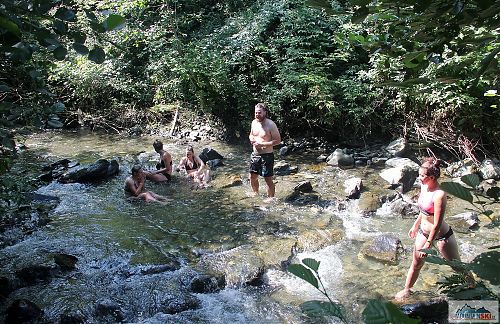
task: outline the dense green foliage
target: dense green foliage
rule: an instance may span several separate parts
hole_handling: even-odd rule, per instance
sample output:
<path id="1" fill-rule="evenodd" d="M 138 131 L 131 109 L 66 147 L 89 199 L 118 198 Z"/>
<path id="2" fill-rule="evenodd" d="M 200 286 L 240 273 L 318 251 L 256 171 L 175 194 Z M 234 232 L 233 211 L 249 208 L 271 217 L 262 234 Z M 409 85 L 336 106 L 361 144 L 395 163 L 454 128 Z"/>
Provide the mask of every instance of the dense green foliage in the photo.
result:
<path id="1" fill-rule="evenodd" d="M 255 1 L 244 0 L 220 1 L 185 0 L 181 1 L 147 0 L 121 1 L 9 1 L 0 10 L 1 63 L 0 92 L 3 102 L 0 108 L 3 123 L 2 138 L 8 138 L 8 132 L 19 124 L 52 127 L 83 125 L 120 131 L 139 123 L 156 125 L 178 108 L 218 118 L 231 130 L 245 134 L 252 116 L 252 108 L 258 100 L 269 103 L 272 117 L 285 135 L 321 134 L 333 140 L 385 135 L 403 135 L 421 142 L 431 142 L 462 155 L 477 155 L 480 149 L 498 153 L 500 135 L 498 97 L 487 97 L 483 94 L 498 87 L 498 2 L 486 0 L 469 2 L 427 1 L 353 1 L 299 0 Z"/>

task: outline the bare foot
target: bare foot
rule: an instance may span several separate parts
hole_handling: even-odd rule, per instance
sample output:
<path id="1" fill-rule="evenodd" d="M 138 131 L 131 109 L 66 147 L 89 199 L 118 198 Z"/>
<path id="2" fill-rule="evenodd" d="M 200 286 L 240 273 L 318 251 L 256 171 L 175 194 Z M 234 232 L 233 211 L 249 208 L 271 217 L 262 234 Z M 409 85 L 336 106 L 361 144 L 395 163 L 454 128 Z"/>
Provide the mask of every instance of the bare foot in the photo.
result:
<path id="1" fill-rule="evenodd" d="M 258 196 L 258 192 L 248 192 L 247 191 L 246 196 L 251 198 L 256 197 Z"/>
<path id="2" fill-rule="evenodd" d="M 275 197 L 269 197 L 265 199 L 262 201 L 265 203 L 272 203 L 277 202 L 277 198 Z"/>

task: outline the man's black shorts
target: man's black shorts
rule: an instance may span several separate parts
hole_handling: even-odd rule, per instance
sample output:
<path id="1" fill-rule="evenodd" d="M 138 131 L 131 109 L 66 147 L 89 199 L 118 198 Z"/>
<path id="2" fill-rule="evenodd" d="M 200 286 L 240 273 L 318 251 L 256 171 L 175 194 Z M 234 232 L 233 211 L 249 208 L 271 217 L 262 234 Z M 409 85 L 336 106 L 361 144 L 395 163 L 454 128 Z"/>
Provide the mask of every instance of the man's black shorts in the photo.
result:
<path id="1" fill-rule="evenodd" d="M 273 176 L 274 160 L 274 153 L 268 153 L 260 154 L 252 153 L 250 162 L 249 171 L 251 173 L 256 173 L 264 177 L 269 177 Z"/>

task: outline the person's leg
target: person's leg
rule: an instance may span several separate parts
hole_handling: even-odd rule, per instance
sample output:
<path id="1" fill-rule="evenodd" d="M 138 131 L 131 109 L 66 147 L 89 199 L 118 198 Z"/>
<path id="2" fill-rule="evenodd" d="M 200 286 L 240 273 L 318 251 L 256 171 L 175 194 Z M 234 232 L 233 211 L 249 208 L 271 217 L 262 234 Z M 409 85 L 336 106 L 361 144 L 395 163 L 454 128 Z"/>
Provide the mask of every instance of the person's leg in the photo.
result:
<path id="1" fill-rule="evenodd" d="M 408 271 L 406 280 L 405 284 L 405 288 L 396 294 L 396 299 L 402 299 L 407 298 L 410 294 L 410 290 L 414 285 L 425 262 L 424 257 L 420 257 L 420 253 L 419 250 L 423 248 L 427 240 L 427 239 L 422 233 L 418 233 L 415 239 L 415 244 L 413 252 L 412 263 Z"/>
<path id="2" fill-rule="evenodd" d="M 250 173 L 250 181 L 252 189 L 252 191 L 256 194 L 260 193 L 259 192 L 259 187 L 258 174 L 254 173 Z"/>
<path id="3" fill-rule="evenodd" d="M 140 193 L 137 197 L 137 198 L 144 199 L 146 202 L 157 201 L 150 193 L 151 192 L 142 192 L 144 193 Z"/>
<path id="4" fill-rule="evenodd" d="M 168 181 L 168 178 L 163 174 L 159 173 L 157 174 L 147 173 L 146 175 L 146 179 L 150 180 L 156 183 L 164 182 Z"/>
<path id="5" fill-rule="evenodd" d="M 273 177 L 271 175 L 270 177 L 266 177 L 264 178 L 266 182 L 267 186 L 267 194 L 269 198 L 273 198 L 275 195 L 275 185 L 273 181 Z"/>
<path id="6" fill-rule="evenodd" d="M 447 260 L 453 260 L 460 261 L 460 257 L 459 253 L 458 244 L 453 233 L 448 239 L 436 242 L 437 247 L 442 256 Z M 462 274 L 466 283 L 470 288 L 475 288 L 476 284 L 473 274 L 465 269 L 461 268 L 452 267 L 455 271 Z"/>

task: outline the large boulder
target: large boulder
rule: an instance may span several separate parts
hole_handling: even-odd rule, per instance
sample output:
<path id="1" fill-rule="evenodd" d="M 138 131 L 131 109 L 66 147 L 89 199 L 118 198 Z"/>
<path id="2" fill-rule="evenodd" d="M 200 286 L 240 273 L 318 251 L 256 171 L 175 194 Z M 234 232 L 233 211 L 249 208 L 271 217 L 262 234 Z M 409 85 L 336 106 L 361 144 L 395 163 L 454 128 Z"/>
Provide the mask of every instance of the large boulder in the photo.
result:
<path id="1" fill-rule="evenodd" d="M 404 313 L 410 317 L 415 318 L 419 318 L 421 323 L 448 323 L 448 319 L 449 309 L 447 300 L 444 298 L 436 298 L 432 299 L 427 299 L 407 304 L 401 305 L 399 306 L 403 313 Z"/>
<path id="2" fill-rule="evenodd" d="M 239 287 L 254 284 L 261 281 L 264 271 L 264 263 L 262 259 L 253 252 L 251 246 L 243 245 L 227 251 L 204 255 L 200 260 L 198 264 L 201 268 L 206 270 L 210 274 L 224 277 L 227 285 L 231 287 Z"/>
<path id="3" fill-rule="evenodd" d="M 388 144 L 388 145 L 385 149 L 390 155 L 398 157 L 403 157 L 408 153 L 409 149 L 408 143 L 406 139 L 402 138 L 400 138 L 395 140 Z"/>
<path id="4" fill-rule="evenodd" d="M 418 174 L 418 167 L 416 171 L 413 166 L 409 165 L 402 165 L 404 166 L 399 166 L 388 169 L 384 169 L 379 175 L 391 185 L 402 185 L 402 193 L 406 193 L 411 189 L 417 178 Z"/>
<path id="5" fill-rule="evenodd" d="M 358 201 L 358 209 L 361 214 L 365 216 L 369 216 L 375 213 L 377 210 L 381 205 L 379 198 L 375 195 L 371 193 L 367 192 L 366 192 L 362 194 L 361 195 Z"/>
<path id="6" fill-rule="evenodd" d="M 115 160 L 109 161 L 105 159 L 100 159 L 95 162 L 89 165 L 84 165 L 73 168 L 59 178 L 59 181 L 65 183 L 84 183 L 101 181 L 118 174 L 119 170 L 119 163 Z"/>
<path id="7" fill-rule="evenodd" d="M 199 155 L 200 159 L 205 163 L 207 163 L 207 161 L 214 160 L 221 160 L 225 158 L 219 153 L 215 150 L 209 147 L 206 148 L 205 147 Z"/>
<path id="8" fill-rule="evenodd" d="M 469 158 L 463 160 L 449 164 L 447 168 L 445 169 L 445 173 L 449 176 L 453 178 L 459 178 L 465 175 L 476 173 L 477 169 L 477 168 L 473 160 Z"/>
<path id="9" fill-rule="evenodd" d="M 478 214 L 473 211 L 471 212 L 467 212 L 447 217 L 447 222 L 453 229 L 459 231 L 457 232 L 465 233 L 479 228 L 479 222 L 480 222 Z"/>
<path id="10" fill-rule="evenodd" d="M 355 161 L 353 156 L 345 153 L 340 149 L 336 149 L 327 159 L 327 164 L 332 166 L 341 167 L 351 167 L 353 166 Z"/>
<path id="11" fill-rule="evenodd" d="M 383 262 L 383 263 L 394 264 L 394 265 L 398 263 L 398 256 L 403 250 L 402 244 L 399 238 L 393 235 L 389 234 L 384 234 L 378 236 L 364 244 L 361 250 L 362 254 L 367 257 Z"/>
<path id="12" fill-rule="evenodd" d="M 31 323 L 37 323 L 43 315 L 43 311 L 34 303 L 28 300 L 24 299 L 17 299 L 7 308 L 6 312 L 5 323 L 8 324 Z"/>
<path id="13" fill-rule="evenodd" d="M 480 176 L 485 180 L 492 179 L 496 180 L 500 180 L 500 164 L 490 159 L 486 159 L 484 160 L 483 160 L 480 166 L 478 171 Z"/>
<path id="14" fill-rule="evenodd" d="M 360 197 L 361 191 L 363 187 L 362 179 L 360 178 L 350 178 L 345 181 L 344 184 L 345 189 L 346 197 L 350 199 L 357 199 Z"/>
<path id="15" fill-rule="evenodd" d="M 413 170 L 418 172 L 420 165 L 408 158 L 395 157 L 397 158 L 392 158 L 385 161 L 386 168 L 387 167 L 394 167 L 392 168 L 398 167 L 402 168 L 404 167 L 408 167 Z"/>

